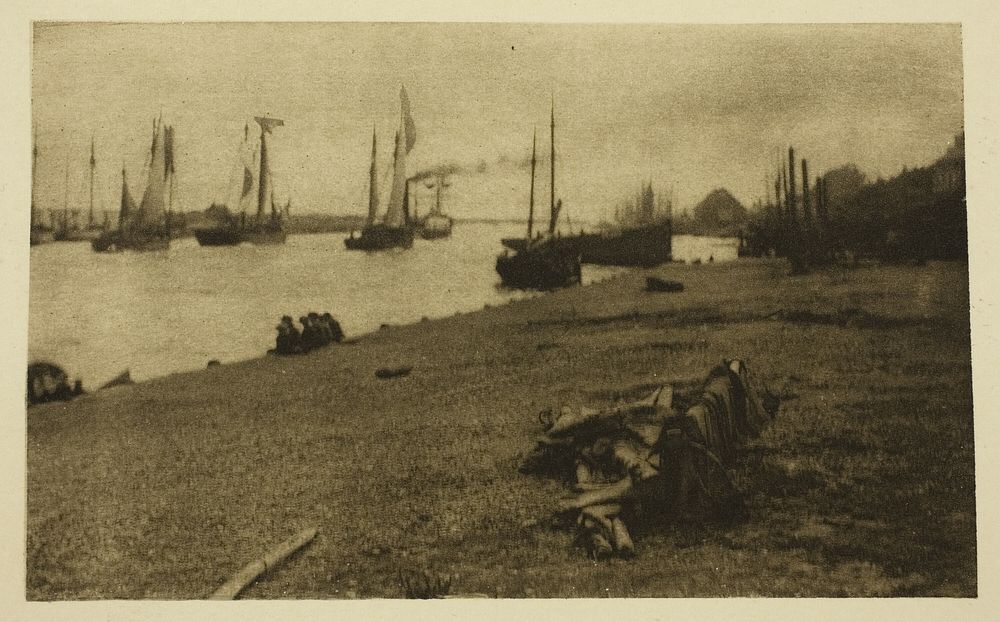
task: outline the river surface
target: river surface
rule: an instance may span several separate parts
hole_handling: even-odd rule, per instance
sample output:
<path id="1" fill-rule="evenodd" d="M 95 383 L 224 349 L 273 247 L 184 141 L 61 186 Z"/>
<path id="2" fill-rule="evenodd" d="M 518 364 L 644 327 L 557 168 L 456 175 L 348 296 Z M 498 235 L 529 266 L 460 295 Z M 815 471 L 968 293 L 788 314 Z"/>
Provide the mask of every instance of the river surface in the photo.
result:
<path id="1" fill-rule="evenodd" d="M 61 242 L 32 247 L 30 261 L 29 359 L 56 362 L 90 391 L 128 368 L 135 380 L 205 367 L 212 358 L 225 363 L 257 357 L 273 346 L 277 321 L 286 314 L 297 318 L 310 311 L 333 313 L 349 337 L 377 330 L 380 325 L 408 323 L 470 311 L 535 294 L 500 289 L 494 266 L 502 237 L 521 234 L 520 225 L 456 223 L 451 239 L 428 241 L 417 239 L 411 249 L 374 253 L 347 251 L 342 243 L 347 234 L 292 235 L 284 246 L 200 247 L 193 238 L 175 240 L 167 252 L 94 254 L 88 242 Z M 609 277 L 621 269 L 584 265 L 584 284 Z"/>

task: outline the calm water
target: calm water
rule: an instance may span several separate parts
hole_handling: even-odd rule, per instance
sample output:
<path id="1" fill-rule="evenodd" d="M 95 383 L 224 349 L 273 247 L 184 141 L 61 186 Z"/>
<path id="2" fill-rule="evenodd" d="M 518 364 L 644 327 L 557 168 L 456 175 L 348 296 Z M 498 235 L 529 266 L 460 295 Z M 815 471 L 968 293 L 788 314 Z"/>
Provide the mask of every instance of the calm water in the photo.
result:
<path id="1" fill-rule="evenodd" d="M 296 318 L 308 311 L 332 312 L 350 337 L 375 330 L 382 324 L 414 323 L 423 316 L 442 317 L 530 295 L 496 289 L 499 281 L 494 269 L 495 256 L 501 249 L 499 238 L 520 233 L 519 225 L 458 223 L 451 239 L 434 241 L 417 240 L 411 250 L 367 254 L 344 250 L 344 234 L 292 235 L 284 246 L 199 247 L 193 238 L 175 241 L 168 252 L 105 254 L 92 253 L 89 243 L 54 243 L 31 248 L 30 279 L 29 359 L 54 361 L 91 390 L 127 368 L 137 380 L 204 367 L 210 359 L 231 362 L 260 356 L 274 344 L 274 326 L 284 313 Z M 613 275 L 617 269 L 584 266 L 584 283 Z"/>

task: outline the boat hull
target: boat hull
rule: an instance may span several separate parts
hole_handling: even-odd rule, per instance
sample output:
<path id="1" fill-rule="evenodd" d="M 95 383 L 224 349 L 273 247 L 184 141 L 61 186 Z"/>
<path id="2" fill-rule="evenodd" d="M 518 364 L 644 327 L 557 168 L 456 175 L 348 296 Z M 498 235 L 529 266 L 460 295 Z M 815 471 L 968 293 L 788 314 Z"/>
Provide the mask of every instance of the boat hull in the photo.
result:
<path id="1" fill-rule="evenodd" d="M 364 228 L 359 236 L 355 237 L 353 230 L 350 237 L 344 240 L 346 248 L 350 250 L 376 251 L 394 248 L 412 248 L 414 237 L 414 230 L 410 227 L 388 227 L 384 225 L 375 225 Z"/>
<path id="2" fill-rule="evenodd" d="M 580 254 L 582 263 L 601 265 L 632 266 L 648 267 L 662 264 L 671 260 L 671 227 L 669 223 L 658 224 L 625 229 L 614 234 L 606 233 L 581 234 L 560 238 L 560 243 L 572 247 Z M 523 251 L 526 246 L 525 238 L 503 238 L 501 242 L 505 248 L 518 252 Z"/>
<path id="3" fill-rule="evenodd" d="M 431 215 L 424 219 L 418 229 L 419 236 L 423 239 L 429 240 L 446 238 L 451 236 L 453 224 L 453 219 L 443 216 Z"/>
<path id="4" fill-rule="evenodd" d="M 200 246 L 225 246 L 238 245 L 240 242 L 240 237 L 238 233 L 235 229 L 225 228 L 213 228 L 209 229 L 194 229 L 194 235 L 197 241 Z"/>
<path id="5" fill-rule="evenodd" d="M 580 284 L 582 279 L 580 257 L 573 245 L 549 243 L 538 247 L 527 247 L 523 250 L 514 254 L 504 253 L 497 258 L 496 271 L 500 276 L 502 285 L 509 288 L 522 289 L 550 290 Z"/>
<path id="6" fill-rule="evenodd" d="M 29 242 L 31 246 L 53 242 L 55 238 L 53 233 L 51 230 L 33 229 L 30 232 Z"/>
<path id="7" fill-rule="evenodd" d="M 200 246 L 234 246 L 245 242 L 257 245 L 282 244 L 286 242 L 287 233 L 282 229 L 241 230 L 237 228 L 225 227 L 197 229 L 193 232 Z"/>
<path id="8" fill-rule="evenodd" d="M 650 267 L 671 261 L 671 227 L 668 223 L 626 229 L 616 234 L 586 234 L 579 236 L 576 242 L 583 263 L 605 265 Z"/>
<path id="9" fill-rule="evenodd" d="M 430 229 L 422 228 L 420 231 L 420 237 L 426 240 L 430 240 L 447 238 L 451 236 L 451 228 L 450 226 L 446 229 Z"/>

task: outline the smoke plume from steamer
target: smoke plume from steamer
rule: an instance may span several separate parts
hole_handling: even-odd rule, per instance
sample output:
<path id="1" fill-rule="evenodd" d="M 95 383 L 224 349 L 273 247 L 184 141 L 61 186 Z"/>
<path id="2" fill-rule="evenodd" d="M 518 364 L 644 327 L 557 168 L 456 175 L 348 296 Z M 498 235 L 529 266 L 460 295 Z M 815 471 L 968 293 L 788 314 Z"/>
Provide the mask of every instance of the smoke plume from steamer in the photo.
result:
<path id="1" fill-rule="evenodd" d="M 439 163 L 423 169 L 409 177 L 409 181 L 416 182 L 430 178 L 445 177 L 454 175 L 471 176 L 488 174 L 495 169 L 512 169 L 524 171 L 529 171 L 531 164 L 531 154 L 513 156 L 506 154 L 502 154 L 493 163 L 482 159 L 474 164 L 460 164 L 456 162 Z M 548 153 L 537 153 L 536 158 L 536 168 L 548 163 Z"/>

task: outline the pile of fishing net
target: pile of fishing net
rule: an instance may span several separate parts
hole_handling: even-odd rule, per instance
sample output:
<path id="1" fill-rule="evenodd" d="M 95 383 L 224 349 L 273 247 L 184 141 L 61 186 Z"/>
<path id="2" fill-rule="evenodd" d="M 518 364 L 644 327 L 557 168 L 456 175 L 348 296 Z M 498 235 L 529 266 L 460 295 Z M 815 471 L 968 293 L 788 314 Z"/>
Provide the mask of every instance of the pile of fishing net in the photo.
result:
<path id="1" fill-rule="evenodd" d="M 635 551 L 629 526 L 639 521 L 650 527 L 675 522 L 737 521 L 745 516 L 745 507 L 730 473 L 745 442 L 760 435 L 777 413 L 778 401 L 751 373 L 745 361 L 733 359 L 712 369 L 697 395 L 690 399 L 683 411 L 674 404 L 673 389 L 664 385 L 642 400 L 601 410 L 564 408 L 558 413 L 546 411 L 539 417 L 546 429 L 521 470 L 568 479 L 577 495 L 560 502 L 559 515 L 575 519 L 578 539 L 595 559 L 618 555 L 629 558 Z"/>

